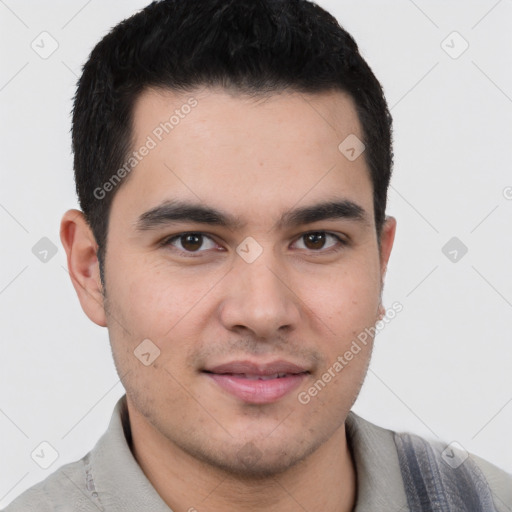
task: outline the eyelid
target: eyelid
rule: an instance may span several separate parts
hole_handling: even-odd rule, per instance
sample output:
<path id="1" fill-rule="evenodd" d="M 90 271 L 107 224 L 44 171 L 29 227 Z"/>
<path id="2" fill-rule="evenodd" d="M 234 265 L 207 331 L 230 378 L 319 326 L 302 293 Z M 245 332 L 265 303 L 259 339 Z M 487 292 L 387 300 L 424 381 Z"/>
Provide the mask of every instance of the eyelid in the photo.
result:
<path id="1" fill-rule="evenodd" d="M 178 252 L 182 254 L 193 255 L 209 251 L 207 250 L 189 251 L 185 251 L 174 247 L 171 245 L 171 241 L 179 239 L 183 236 L 188 235 L 200 235 L 204 238 L 210 239 L 214 244 L 219 245 L 216 240 L 214 236 L 208 233 L 200 231 L 185 231 L 176 234 L 165 237 L 160 243 L 159 241 L 159 246 L 166 247 L 172 247 Z"/>
<path id="2" fill-rule="evenodd" d="M 314 255 L 318 255 L 327 254 L 334 252 L 348 245 L 348 241 L 341 236 L 333 232 L 324 230 L 311 230 L 301 234 L 296 238 L 294 243 L 300 240 L 304 237 L 308 235 L 318 233 L 322 233 L 327 236 L 331 236 L 337 240 L 338 244 L 334 246 L 327 249 L 311 250 L 307 251 Z"/>

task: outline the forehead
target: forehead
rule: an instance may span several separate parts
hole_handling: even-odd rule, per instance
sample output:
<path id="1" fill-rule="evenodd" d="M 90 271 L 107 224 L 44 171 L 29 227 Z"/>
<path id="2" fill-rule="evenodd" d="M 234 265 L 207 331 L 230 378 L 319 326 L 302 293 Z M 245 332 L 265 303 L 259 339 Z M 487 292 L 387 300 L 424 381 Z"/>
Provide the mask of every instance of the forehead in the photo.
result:
<path id="1" fill-rule="evenodd" d="M 361 127 L 352 99 L 345 93 L 337 91 L 312 94 L 289 92 L 257 97 L 231 93 L 223 89 L 204 88 L 185 93 L 149 88 L 139 96 L 134 106 L 132 129 L 133 150 L 151 147 L 140 160 L 117 195 L 129 197 L 133 208 L 148 209 L 164 201 L 178 197 L 206 203 L 212 206 L 238 210 L 237 214 L 243 216 L 243 210 L 258 207 L 258 214 L 278 214 L 277 205 L 281 205 L 280 211 L 301 201 L 305 203 L 339 192 L 339 196 L 358 201 L 369 213 L 373 213 L 371 185 L 364 155 L 352 161 L 338 147 L 350 136 L 363 140 Z"/>
<path id="2" fill-rule="evenodd" d="M 142 142 L 141 137 L 151 133 L 158 139 L 185 131 L 187 136 L 204 137 L 211 137 L 214 129 L 216 138 L 232 137 L 239 132 L 239 127 L 243 125 L 260 138 L 266 134 L 273 140 L 276 133 L 294 143 L 299 137 L 303 144 L 306 138 L 313 144 L 334 135 L 338 138 L 353 134 L 362 139 L 362 131 L 353 99 L 346 93 L 341 91 L 332 91 L 310 94 L 290 90 L 272 94 L 260 94 L 251 96 L 237 91 L 232 91 L 218 87 L 214 88 L 205 87 L 186 92 L 178 92 L 173 90 L 157 88 L 147 88 L 138 96 L 133 108 L 133 134 L 137 142 Z M 256 138 L 248 138 L 247 143 L 257 142 Z M 289 128 L 286 133 L 280 132 L 283 127 Z M 247 135 L 246 131 L 239 135 Z"/>

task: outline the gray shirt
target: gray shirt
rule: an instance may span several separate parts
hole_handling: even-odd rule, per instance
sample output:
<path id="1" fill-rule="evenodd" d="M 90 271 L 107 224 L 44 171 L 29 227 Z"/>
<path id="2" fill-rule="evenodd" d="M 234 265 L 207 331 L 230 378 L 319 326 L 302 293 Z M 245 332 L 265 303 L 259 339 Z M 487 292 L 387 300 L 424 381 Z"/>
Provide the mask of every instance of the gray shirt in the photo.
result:
<path id="1" fill-rule="evenodd" d="M 125 394 L 115 406 L 108 429 L 91 451 L 78 461 L 64 465 L 44 480 L 27 490 L 6 508 L 4 512 L 145 512 L 172 512 L 149 482 L 133 456 L 130 447 L 130 428 Z M 354 512 L 384 511 L 389 512 L 405 512 L 409 510 L 392 431 L 377 426 L 350 412 L 346 420 L 348 442 L 354 456 L 357 476 L 357 502 Z M 488 481 L 498 512 L 512 512 L 512 476 L 480 458 L 470 455 L 480 468 Z"/>

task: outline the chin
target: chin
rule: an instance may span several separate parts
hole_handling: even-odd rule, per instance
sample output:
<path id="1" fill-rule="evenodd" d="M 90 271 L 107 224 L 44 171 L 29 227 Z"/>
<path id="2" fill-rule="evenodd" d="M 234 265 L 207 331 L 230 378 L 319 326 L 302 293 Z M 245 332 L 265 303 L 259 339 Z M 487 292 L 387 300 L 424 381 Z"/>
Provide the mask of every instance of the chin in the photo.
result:
<path id="1" fill-rule="evenodd" d="M 269 456 L 261 455 L 257 460 L 247 457 L 247 453 L 241 456 L 245 446 L 241 451 L 235 454 L 229 460 L 224 453 L 222 458 L 207 460 L 210 466 L 215 466 L 239 480 L 262 480 L 275 477 L 287 471 L 292 467 L 298 464 L 307 457 L 307 454 L 300 455 L 294 454 L 283 456 L 283 454 L 272 454 Z M 259 454 L 256 448 L 253 453 Z"/>
<path id="2" fill-rule="evenodd" d="M 239 480 L 245 480 L 266 479 L 274 477 L 287 471 L 293 467 L 301 463 L 318 448 L 322 440 L 308 444 L 304 439 L 297 443 L 289 442 L 287 447 L 282 439 L 276 439 L 273 444 L 268 440 L 261 440 L 249 441 L 244 444 L 233 445 L 228 447 L 225 445 L 219 449 L 211 445 L 202 449 L 197 446 L 189 447 L 189 454 L 205 463 L 210 467 L 214 467 Z"/>

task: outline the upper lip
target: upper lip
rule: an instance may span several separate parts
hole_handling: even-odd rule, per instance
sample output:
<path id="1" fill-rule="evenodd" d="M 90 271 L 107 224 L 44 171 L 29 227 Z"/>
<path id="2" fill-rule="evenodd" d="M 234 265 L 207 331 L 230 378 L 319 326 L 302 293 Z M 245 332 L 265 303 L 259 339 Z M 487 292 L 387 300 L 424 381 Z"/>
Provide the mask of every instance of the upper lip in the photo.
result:
<path id="1" fill-rule="evenodd" d="M 214 366 L 208 367 L 203 370 L 206 372 L 220 374 L 245 374 L 261 376 L 265 376 L 284 373 L 289 374 L 297 374 L 309 372 L 307 369 L 299 365 L 283 360 L 278 360 L 267 363 L 258 363 L 250 361 L 233 361 Z"/>

